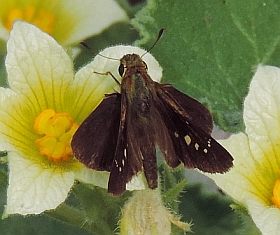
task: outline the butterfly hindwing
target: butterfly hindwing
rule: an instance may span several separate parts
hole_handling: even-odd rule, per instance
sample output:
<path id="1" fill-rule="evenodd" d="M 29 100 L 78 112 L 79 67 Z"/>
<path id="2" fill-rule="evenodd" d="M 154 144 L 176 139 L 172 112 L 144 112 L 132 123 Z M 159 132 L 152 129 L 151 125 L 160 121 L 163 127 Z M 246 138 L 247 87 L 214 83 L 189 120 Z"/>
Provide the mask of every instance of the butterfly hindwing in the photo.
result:
<path id="1" fill-rule="evenodd" d="M 175 126 L 174 125 L 173 120 L 171 120 L 166 112 L 167 110 L 165 106 L 161 100 L 156 97 L 154 97 L 155 100 L 154 105 L 155 109 L 155 113 L 152 120 L 153 126 L 155 130 L 155 141 L 165 159 L 166 162 L 170 167 L 175 168 L 180 165 L 181 162 L 178 157 L 177 150 L 178 149 L 175 149 L 180 147 L 178 142 L 174 142 L 171 135 L 174 135 Z M 168 125 L 166 124 L 169 123 Z"/>
<path id="2" fill-rule="evenodd" d="M 117 142 L 119 125 L 120 121 L 121 96 L 117 93 L 106 95 L 106 96 L 93 113 L 88 116 L 85 120 L 79 127 L 72 139 L 71 145 L 74 155 L 77 159 L 88 167 L 92 169 L 99 170 L 103 170 L 110 171 L 111 169 L 113 159 Z"/>

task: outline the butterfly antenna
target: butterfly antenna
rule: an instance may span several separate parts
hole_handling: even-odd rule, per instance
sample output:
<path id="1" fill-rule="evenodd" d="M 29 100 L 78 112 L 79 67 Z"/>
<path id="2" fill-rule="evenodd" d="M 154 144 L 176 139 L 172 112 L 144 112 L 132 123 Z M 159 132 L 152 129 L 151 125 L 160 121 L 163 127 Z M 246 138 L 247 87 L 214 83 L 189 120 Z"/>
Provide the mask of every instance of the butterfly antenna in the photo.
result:
<path id="1" fill-rule="evenodd" d="M 98 54 L 98 55 L 104 58 L 108 59 L 115 60 L 119 61 L 120 59 L 109 57 L 103 55 L 99 53 Z"/>
<path id="2" fill-rule="evenodd" d="M 117 79 L 112 73 L 108 71 L 109 72 L 102 73 L 94 71 L 94 73 L 101 75 L 110 75 L 115 81 L 119 86 L 120 84 L 120 83 Z M 87 49 L 91 50 L 91 47 L 86 43 L 82 41 L 78 44 L 80 44 L 86 48 Z M 104 58 L 108 59 L 115 60 L 119 61 L 119 59 L 108 57 L 98 53 L 98 55 Z M 0 150 L 0 154 L 1 156 L 1 152 Z"/>
<path id="3" fill-rule="evenodd" d="M 85 42 L 82 41 L 78 44 L 80 44 L 86 48 L 86 49 L 91 50 L 92 48 Z M 115 60 L 119 61 L 119 59 L 108 57 L 98 53 L 98 55 L 104 58 L 108 59 Z"/>
<path id="4" fill-rule="evenodd" d="M 86 48 L 86 49 L 91 50 L 91 47 L 86 43 L 82 41 L 78 44 L 80 44 Z"/>
<path id="5" fill-rule="evenodd" d="M 158 35 L 156 40 L 153 44 L 149 49 L 149 50 L 146 51 L 141 57 L 142 59 L 143 56 L 151 51 L 157 43 L 161 37 L 165 29 L 163 28 L 162 27 L 159 31 Z"/>

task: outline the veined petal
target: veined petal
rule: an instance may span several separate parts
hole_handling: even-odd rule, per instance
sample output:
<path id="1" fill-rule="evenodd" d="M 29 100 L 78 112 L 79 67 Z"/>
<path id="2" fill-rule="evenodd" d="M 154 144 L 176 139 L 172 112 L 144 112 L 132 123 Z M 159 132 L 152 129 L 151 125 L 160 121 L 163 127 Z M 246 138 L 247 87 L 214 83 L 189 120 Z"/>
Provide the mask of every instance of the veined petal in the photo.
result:
<path id="1" fill-rule="evenodd" d="M 273 208 L 264 206 L 262 203 L 256 200 L 247 200 L 246 203 L 248 207 L 249 212 L 252 217 L 253 220 L 262 233 L 263 235 L 267 235 L 278 234 L 280 230 L 280 210 L 277 208 Z"/>
<path id="2" fill-rule="evenodd" d="M 71 13 L 72 20 L 70 25 L 66 20 L 59 20 L 55 29 L 54 36 L 57 40 L 59 42 L 64 45 L 69 45 L 74 43 L 78 43 L 82 40 L 92 35 L 98 34 L 111 25 L 119 21 L 128 21 L 128 18 L 124 10 L 119 6 L 115 0 L 83 0 L 82 5 L 80 0 L 71 1 L 71 4 L 69 4 L 69 0 L 63 0 L 62 3 L 63 7 L 59 10 L 67 13 Z M 63 33 L 60 32 L 63 30 Z"/>
<path id="3" fill-rule="evenodd" d="M 47 34 L 42 32 L 34 26 L 23 22 L 16 22 L 10 36 L 7 47 L 8 53 L 6 60 L 6 66 L 8 74 L 8 81 L 11 88 L 13 90 L 18 94 L 22 96 L 30 110 L 38 115 L 39 112 L 45 109 L 52 108 L 60 112 L 65 102 L 65 92 L 72 81 L 74 76 L 72 62 L 62 47 L 57 44 L 54 39 Z"/>
<path id="4" fill-rule="evenodd" d="M 126 190 L 132 191 L 135 190 L 143 190 L 149 188 L 146 182 L 147 182 L 145 177 L 143 173 L 139 173 L 139 174 L 133 176 L 131 180 L 126 184 Z"/>
<path id="5" fill-rule="evenodd" d="M 122 21 L 128 19 L 125 13 L 114 0 L 83 0 L 83 4 L 78 0 L 65 0 L 47 1 L 27 0 L 23 1 L 17 0 L 11 0 L 9 1 L 1 1 L 0 17 L 1 19 L 0 38 L 7 40 L 9 35 L 10 28 L 14 19 L 19 19 L 26 21 L 35 25 L 51 35 L 62 45 L 67 46 L 79 42 L 85 38 L 99 33 L 117 21 Z"/>
<path id="6" fill-rule="evenodd" d="M 23 109 L 19 101 L 25 102 L 25 100 L 20 100 L 20 97 L 13 91 L 7 88 L 0 88 L 0 114 L 1 118 L 0 127 L 0 133 L 1 150 L 17 150 L 29 155 L 34 155 L 34 151 L 36 151 L 32 147 L 36 138 L 35 134 L 33 130 L 33 122 L 28 122 L 29 118 L 34 121 L 34 114 L 28 109 Z"/>
<path id="7" fill-rule="evenodd" d="M 99 71 L 98 67 L 100 67 L 96 63 L 94 58 L 94 61 L 80 69 L 76 74 L 70 90 L 68 94 L 66 94 L 68 102 L 67 107 L 68 112 L 72 115 L 76 122 L 80 124 L 97 106 L 101 102 L 105 96 L 105 94 L 109 94 L 115 92 L 115 87 L 118 89 L 117 85 L 113 78 L 109 76 L 105 76 L 94 73 L 95 71 Z"/>
<path id="8" fill-rule="evenodd" d="M 244 121 L 246 126 L 246 130 L 250 143 L 250 147 L 255 159 L 261 162 L 260 164 L 265 161 L 267 165 L 261 167 L 268 167 L 266 170 L 269 177 L 275 179 L 277 173 L 280 167 L 280 157 L 280 150 L 279 146 L 280 138 L 280 98 L 279 94 L 280 82 L 280 69 L 272 66 L 264 66 L 260 65 L 255 74 L 250 85 L 250 91 L 244 102 Z"/>
<path id="9" fill-rule="evenodd" d="M 9 184 L 8 189 L 6 213 L 11 214 L 18 213 L 23 215 L 30 214 L 38 214 L 46 210 L 54 209 L 65 200 L 74 182 L 74 173 L 70 171 L 66 172 L 61 171 L 61 169 L 47 168 L 43 168 L 39 165 L 33 163 L 21 156 L 15 152 L 9 152 Z"/>
<path id="10" fill-rule="evenodd" d="M 110 172 L 104 171 L 95 171 L 88 168 L 83 167 L 80 171 L 75 172 L 75 179 L 76 179 L 85 183 L 94 184 L 92 185 L 98 186 L 103 188 L 107 188 L 108 187 L 108 183 Z"/>
<path id="11" fill-rule="evenodd" d="M 18 213 L 23 214 L 37 214 L 56 207 L 65 200 L 70 189 L 74 182 L 74 178 L 103 187 L 108 180 L 108 172 L 94 172 L 83 168 L 81 164 L 76 161 L 71 154 L 70 142 L 73 134 L 77 127 L 77 121 L 83 121 L 104 96 L 104 93 L 111 93 L 118 86 L 112 78 L 101 75 L 93 72 L 107 72 L 108 59 L 102 62 L 103 70 L 99 70 L 101 61 L 96 60 L 79 71 L 73 81 L 73 64 L 63 49 L 49 36 L 34 26 L 27 23 L 17 21 L 14 25 L 8 44 L 8 52 L 6 63 L 8 74 L 8 80 L 11 88 L 0 88 L 0 113 L 2 117 L 0 121 L 0 138 L 3 142 L 2 147 L 9 151 L 8 158 L 10 171 L 6 214 Z M 133 52 L 139 53 L 136 48 L 129 51 L 122 50 L 120 58 L 125 54 Z M 114 66 L 117 71 L 118 65 Z"/>
<path id="12" fill-rule="evenodd" d="M 205 174 L 209 177 L 213 179 L 218 186 L 224 191 L 230 195 L 236 200 L 244 204 L 248 198 L 258 198 L 264 202 L 262 203 L 269 205 L 272 194 L 271 190 L 273 187 L 274 181 L 271 181 L 270 184 L 267 183 L 266 172 L 261 170 L 263 166 L 258 163 L 254 158 L 251 152 L 248 139 L 246 135 L 242 133 L 237 134 L 233 135 L 228 139 L 219 141 L 230 153 L 234 158 L 234 165 L 232 169 L 227 173 L 222 175 L 218 174 Z"/>
<path id="13" fill-rule="evenodd" d="M 209 175 L 210 178 L 214 179 L 217 184 L 230 195 L 237 200 L 243 203 L 248 198 L 255 196 L 267 206 L 271 205 L 272 190 L 276 181 L 279 177 L 280 159 L 280 150 L 279 146 L 280 136 L 279 112 L 280 102 L 279 92 L 280 84 L 280 69 L 273 67 L 260 65 L 255 74 L 250 85 L 249 93 L 244 102 L 244 120 L 246 127 L 246 135 L 241 133 L 233 136 L 226 140 L 220 141 L 225 148 L 231 153 L 234 158 L 234 166 L 226 175 Z"/>
<path id="14" fill-rule="evenodd" d="M 34 26 L 23 22 L 15 22 L 8 44 L 8 53 L 6 63 L 11 88 L 0 88 L 0 133 L 1 149 L 8 150 L 9 176 L 9 182 L 7 200 L 7 214 L 19 213 L 24 215 L 29 214 L 37 214 L 50 209 L 54 209 L 67 198 L 68 193 L 73 185 L 76 172 L 80 171 L 84 167 L 71 156 L 70 141 L 77 125 L 66 109 L 68 90 L 73 81 L 73 70 L 72 63 L 62 48 L 49 36 Z M 51 142 L 42 142 L 42 140 L 51 140 Z M 50 132 L 46 131 L 48 127 Z"/>
<path id="15" fill-rule="evenodd" d="M 260 65 L 257 70 L 251 82 L 248 95 L 245 99 L 244 104 L 244 120 L 246 127 L 246 134 L 239 133 L 230 137 L 229 139 L 221 141 L 222 145 L 231 153 L 234 159 L 234 166 L 229 172 L 224 175 L 209 175 L 225 192 L 244 205 L 248 210 L 252 218 L 257 226 L 263 234 L 278 234 L 280 226 L 279 182 L 280 174 L 280 149 L 279 145 L 280 137 L 280 99 L 279 95 L 280 83 L 280 69 L 272 66 L 264 66 Z"/>

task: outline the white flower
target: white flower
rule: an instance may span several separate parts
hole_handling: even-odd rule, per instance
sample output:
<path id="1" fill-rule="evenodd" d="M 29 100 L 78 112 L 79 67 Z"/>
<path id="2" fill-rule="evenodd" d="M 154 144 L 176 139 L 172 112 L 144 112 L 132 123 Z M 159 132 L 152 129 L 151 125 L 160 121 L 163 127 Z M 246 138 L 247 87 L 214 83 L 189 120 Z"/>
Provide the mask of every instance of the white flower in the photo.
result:
<path id="1" fill-rule="evenodd" d="M 272 66 L 264 66 L 260 65 L 257 70 L 250 84 L 249 93 L 244 102 L 244 120 L 246 127 L 246 134 L 242 133 L 233 135 L 227 140 L 220 141 L 225 148 L 231 153 L 234 159 L 234 166 L 227 174 L 221 175 L 208 175 L 228 194 L 247 208 L 255 223 L 263 234 L 268 235 L 279 234 L 280 220 L 280 122 L 280 98 L 279 94 L 280 88 L 280 69 Z"/>
<path id="2" fill-rule="evenodd" d="M 98 55 L 93 61 L 74 74 L 72 61 L 62 47 L 51 37 L 34 26 L 23 22 L 18 21 L 14 25 L 8 41 L 6 64 L 9 88 L 0 88 L 0 144 L 1 150 L 8 150 L 9 178 L 9 184 L 7 192 L 7 199 L 6 214 L 37 214 L 56 207 L 65 200 L 73 184 L 75 179 L 103 187 L 107 187 L 109 172 L 99 172 L 87 169 L 73 158 L 70 143 L 73 134 L 80 124 L 104 98 L 104 94 L 115 92 L 116 82 L 109 76 L 100 75 L 93 72 L 117 71 L 119 63 Z M 100 53 L 106 56 L 115 56 L 120 59 L 124 54 L 132 52 L 144 54 L 144 50 L 128 46 L 116 46 Z M 150 57 L 148 53 L 145 57 L 148 66 Z M 151 72 L 159 69 L 151 66 Z M 117 79 L 121 77 L 116 75 Z"/>
<path id="3" fill-rule="evenodd" d="M 123 21 L 128 19 L 125 13 L 114 0 L 83 0 L 82 2 L 79 0 L 55 0 L 47 1 L 27 0 L 23 1 L 19 0 L 8 0 L 10 1 L 1 0 L 0 3 L 1 7 L 0 16 L 1 20 L 0 29 L 0 38 L 6 41 L 7 40 L 14 21 L 19 20 L 25 21 L 35 25 L 45 32 L 53 36 L 58 42 L 64 46 L 68 46 L 79 42 L 88 37 L 99 33 L 117 21 Z"/>

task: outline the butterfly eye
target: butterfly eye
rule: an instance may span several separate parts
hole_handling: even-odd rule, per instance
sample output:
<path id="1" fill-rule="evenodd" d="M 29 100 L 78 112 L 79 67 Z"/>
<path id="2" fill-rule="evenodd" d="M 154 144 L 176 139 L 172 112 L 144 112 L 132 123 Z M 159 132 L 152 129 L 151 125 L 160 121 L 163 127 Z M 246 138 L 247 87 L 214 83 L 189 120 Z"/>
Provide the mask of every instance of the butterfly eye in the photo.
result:
<path id="1" fill-rule="evenodd" d="M 123 66 L 125 65 L 121 64 L 120 65 L 118 69 L 118 73 L 119 71 L 120 76 L 123 76 L 125 67 Z"/>

